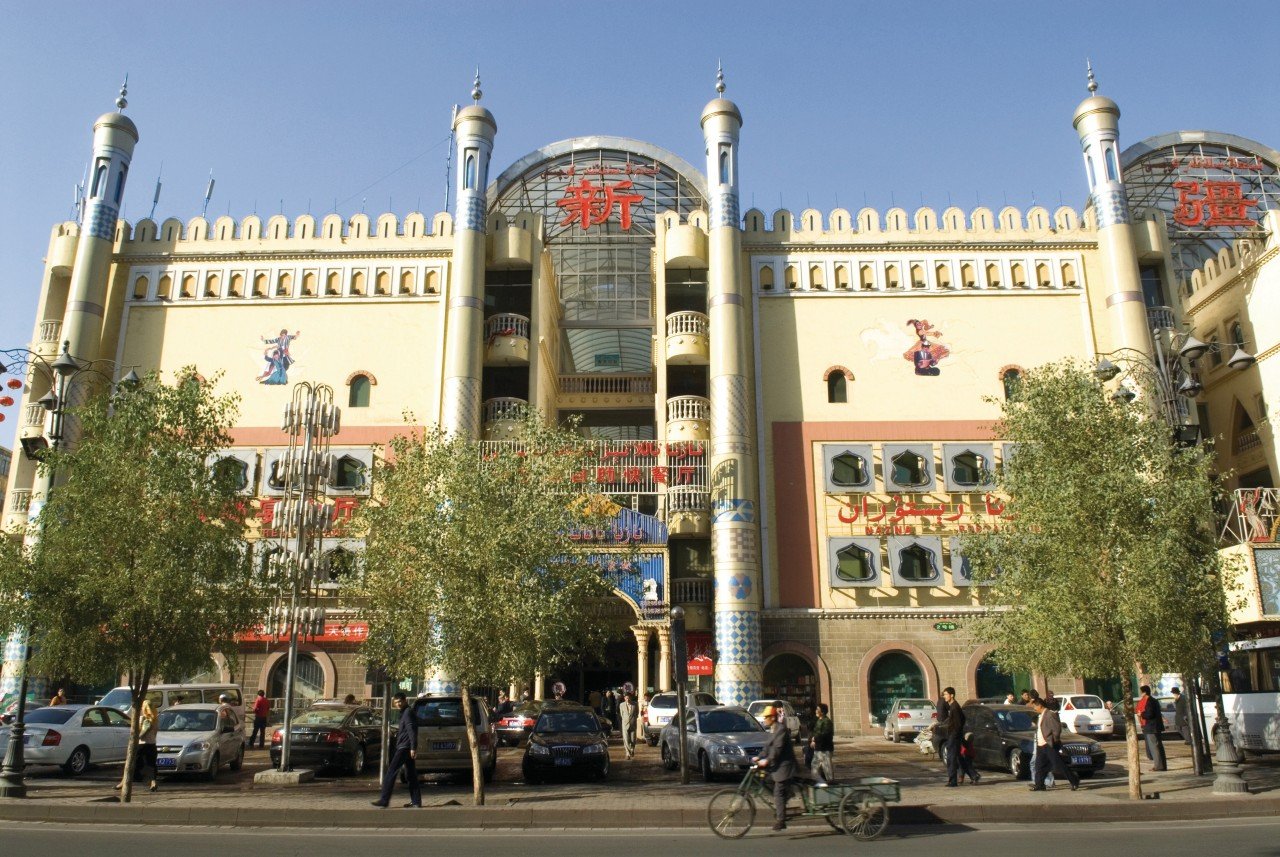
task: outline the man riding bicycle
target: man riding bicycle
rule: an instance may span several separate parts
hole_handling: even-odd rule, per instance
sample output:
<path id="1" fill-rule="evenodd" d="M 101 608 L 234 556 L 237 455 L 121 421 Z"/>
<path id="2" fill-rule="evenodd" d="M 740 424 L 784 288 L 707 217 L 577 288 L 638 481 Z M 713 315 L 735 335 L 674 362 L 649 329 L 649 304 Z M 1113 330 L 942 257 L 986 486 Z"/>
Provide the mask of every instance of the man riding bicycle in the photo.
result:
<path id="1" fill-rule="evenodd" d="M 796 761 L 790 731 L 779 718 L 777 709 L 773 706 L 767 706 L 763 709 L 762 716 L 766 729 L 772 734 L 762 748 L 760 756 L 753 760 L 759 768 L 767 770 L 773 786 L 776 820 L 772 829 L 776 831 L 786 829 L 786 806 L 790 784 L 796 773 Z"/>

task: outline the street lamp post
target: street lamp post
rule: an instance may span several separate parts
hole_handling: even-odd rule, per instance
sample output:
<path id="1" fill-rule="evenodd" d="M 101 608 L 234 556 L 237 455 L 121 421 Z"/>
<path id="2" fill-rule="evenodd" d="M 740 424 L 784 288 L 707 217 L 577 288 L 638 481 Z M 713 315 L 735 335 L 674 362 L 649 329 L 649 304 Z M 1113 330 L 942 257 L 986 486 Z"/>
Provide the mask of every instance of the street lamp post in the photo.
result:
<path id="1" fill-rule="evenodd" d="M 1195 399 L 1204 389 L 1194 372 L 1195 362 L 1210 350 L 1210 346 L 1188 333 L 1167 325 L 1156 324 L 1151 330 L 1154 356 L 1128 347 L 1104 354 L 1094 370 L 1095 377 L 1104 382 L 1120 377 L 1120 381 L 1112 395 L 1113 402 L 1133 402 L 1139 393 L 1124 383 L 1130 377 L 1147 390 L 1155 392 L 1159 400 L 1153 409 L 1169 428 L 1174 442 L 1182 446 L 1193 446 L 1201 440 L 1199 424 L 1190 420 L 1178 398 Z M 1248 791 L 1238 774 L 1240 756 L 1233 745 L 1219 694 L 1216 721 L 1214 727 L 1218 770 L 1214 785 L 1215 794 Z M 1199 683 L 1195 680 L 1187 682 L 1189 716 L 1188 721 L 1192 731 L 1193 765 L 1196 775 L 1208 773 L 1207 740 L 1201 730 Z M 1239 344 L 1227 363 L 1232 370 L 1243 371 L 1253 365 L 1257 360 Z"/>
<path id="2" fill-rule="evenodd" d="M 39 462 L 50 448 L 56 452 L 67 438 L 66 426 L 67 408 L 77 380 L 82 374 L 91 373 L 110 381 L 103 369 L 115 370 L 117 364 L 111 360 L 80 361 L 69 354 L 69 342 L 64 342 L 60 354 L 52 363 L 36 352 L 24 348 L 1 350 L 0 374 L 42 372 L 50 383 L 50 391 L 36 402 L 50 413 L 44 430 L 40 435 L 20 438 L 25 457 Z M 27 795 L 23 780 L 26 700 L 29 682 L 29 666 L 33 650 L 34 622 L 29 622 L 21 632 L 23 653 L 19 668 L 17 705 L 0 774 L 0 797 L 21 798 Z M 33 527 L 28 530 L 27 547 L 33 547 L 39 536 L 40 522 L 37 508 Z M 54 484 L 56 473 L 50 466 L 42 476 L 46 497 Z M 130 387 L 138 382 L 138 375 L 132 369 L 120 383 Z"/>

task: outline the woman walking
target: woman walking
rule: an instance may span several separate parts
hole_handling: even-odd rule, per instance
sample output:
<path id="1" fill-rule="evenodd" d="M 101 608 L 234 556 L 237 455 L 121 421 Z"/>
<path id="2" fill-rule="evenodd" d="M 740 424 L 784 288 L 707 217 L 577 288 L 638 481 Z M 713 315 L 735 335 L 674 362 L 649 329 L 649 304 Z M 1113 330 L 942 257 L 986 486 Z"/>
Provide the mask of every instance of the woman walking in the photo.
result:
<path id="1" fill-rule="evenodd" d="M 136 775 L 146 767 L 149 767 L 151 774 L 149 789 L 153 792 L 157 791 L 157 750 L 158 716 L 150 700 L 144 699 L 140 713 L 138 745 L 135 750 L 134 767 L 129 776 L 136 779 Z M 123 782 L 113 787 L 117 790 L 122 790 Z"/>

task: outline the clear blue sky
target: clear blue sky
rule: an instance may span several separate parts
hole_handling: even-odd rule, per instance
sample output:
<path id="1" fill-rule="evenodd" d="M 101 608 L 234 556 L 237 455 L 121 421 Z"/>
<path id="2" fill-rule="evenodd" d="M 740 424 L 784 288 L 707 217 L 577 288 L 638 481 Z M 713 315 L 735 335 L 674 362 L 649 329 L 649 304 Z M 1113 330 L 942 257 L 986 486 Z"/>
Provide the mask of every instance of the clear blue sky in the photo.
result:
<path id="1" fill-rule="evenodd" d="M 1120 103 L 1123 145 L 1170 130 L 1225 130 L 1280 149 L 1274 46 L 1280 39 L 1280 9 L 1273 2 L 1197 3 L 1042 2 L 666 2 L 617 3 L 379 2 L 19 2 L 0 0 L 0 69 L 6 112 L 0 147 L 5 179 L 0 197 L 0 288 L 7 311 L 0 316 L 0 348 L 29 342 L 50 226 L 67 217 L 90 152 L 92 121 L 111 108 L 121 77 L 129 72 L 129 114 L 141 129 L 123 215 L 133 222 L 145 216 L 163 163 L 163 190 L 156 218 L 198 215 L 210 168 L 217 179 L 210 215 L 327 212 L 437 211 L 442 203 L 451 104 L 467 101 L 474 67 L 480 67 L 486 104 L 499 122 L 493 174 L 542 144 L 588 133 L 642 138 L 702 166 L 699 112 L 713 94 L 716 60 L 724 62 L 728 92 L 745 114 L 740 163 L 745 206 L 845 208 L 931 205 L 1084 204 L 1084 180 L 1071 114 L 1085 93 L 1084 57 L 1092 57 L 1102 92 Z M 17 414 L 9 408 L 0 443 L 10 443 Z"/>

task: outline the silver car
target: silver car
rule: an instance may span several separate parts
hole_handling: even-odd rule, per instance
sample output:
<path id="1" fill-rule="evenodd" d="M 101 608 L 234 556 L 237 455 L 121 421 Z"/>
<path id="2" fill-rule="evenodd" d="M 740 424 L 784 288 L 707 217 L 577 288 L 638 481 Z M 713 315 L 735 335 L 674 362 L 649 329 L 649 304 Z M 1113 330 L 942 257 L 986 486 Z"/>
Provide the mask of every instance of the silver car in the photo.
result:
<path id="1" fill-rule="evenodd" d="M 884 739 L 899 743 L 904 735 L 913 736 L 932 727 L 937 721 L 937 707 L 932 700 L 920 698 L 895 698 L 884 716 Z"/>
<path id="2" fill-rule="evenodd" d="M 698 768 L 705 781 L 711 781 L 716 775 L 740 775 L 752 765 L 752 759 L 758 756 L 770 734 L 745 708 L 724 706 L 696 706 L 686 711 L 684 735 L 689 766 Z M 660 735 L 661 755 L 664 766 L 669 770 L 675 770 L 679 764 L 678 733 L 676 723 L 672 722 L 663 729 Z"/>
<path id="3" fill-rule="evenodd" d="M 157 774 L 194 773 L 213 781 L 222 765 L 228 765 L 232 771 L 239 771 L 243 764 L 245 748 L 244 732 L 234 718 L 220 718 L 219 705 L 206 703 L 173 706 L 159 713 L 157 743 Z"/>

